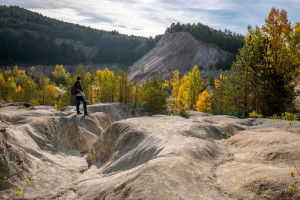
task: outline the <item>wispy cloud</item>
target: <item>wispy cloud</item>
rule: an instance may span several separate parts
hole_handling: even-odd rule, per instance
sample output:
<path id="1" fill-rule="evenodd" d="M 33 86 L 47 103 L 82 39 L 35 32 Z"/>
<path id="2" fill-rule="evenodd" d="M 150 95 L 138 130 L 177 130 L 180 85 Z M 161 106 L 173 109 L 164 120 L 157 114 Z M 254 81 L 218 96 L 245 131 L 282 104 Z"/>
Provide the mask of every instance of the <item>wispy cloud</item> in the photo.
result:
<path id="1" fill-rule="evenodd" d="M 189 23 L 202 23 L 210 26 L 216 29 L 231 29 L 233 32 L 245 34 L 247 30 L 247 25 L 262 25 L 271 8 L 274 7 L 287 10 L 289 19 L 293 22 L 299 21 L 299 16 L 300 0 L 246 0 L 242 1 L 234 0 L 145 0 L 88 0 L 82 1 L 66 0 L 54 1 L 46 0 L 42 1 L 38 0 L 2 0 L 0 4 L 9 5 L 18 5 L 47 16 L 59 19 L 65 21 L 84 25 L 99 29 L 110 30 L 117 30 L 122 33 L 146 36 L 154 36 L 158 34 L 162 34 L 169 25 L 174 22 Z"/>

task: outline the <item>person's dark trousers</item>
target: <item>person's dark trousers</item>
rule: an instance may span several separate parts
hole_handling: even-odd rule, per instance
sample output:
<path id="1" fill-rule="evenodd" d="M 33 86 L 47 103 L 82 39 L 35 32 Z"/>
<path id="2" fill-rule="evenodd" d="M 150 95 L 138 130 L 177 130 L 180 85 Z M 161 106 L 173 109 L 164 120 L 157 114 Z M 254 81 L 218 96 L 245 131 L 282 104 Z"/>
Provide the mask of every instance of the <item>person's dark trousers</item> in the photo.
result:
<path id="1" fill-rule="evenodd" d="M 82 102 L 84 110 L 85 115 L 87 112 L 86 107 L 86 103 L 85 99 L 81 96 L 76 96 L 76 106 L 77 114 L 81 112 L 79 110 L 80 102 Z"/>

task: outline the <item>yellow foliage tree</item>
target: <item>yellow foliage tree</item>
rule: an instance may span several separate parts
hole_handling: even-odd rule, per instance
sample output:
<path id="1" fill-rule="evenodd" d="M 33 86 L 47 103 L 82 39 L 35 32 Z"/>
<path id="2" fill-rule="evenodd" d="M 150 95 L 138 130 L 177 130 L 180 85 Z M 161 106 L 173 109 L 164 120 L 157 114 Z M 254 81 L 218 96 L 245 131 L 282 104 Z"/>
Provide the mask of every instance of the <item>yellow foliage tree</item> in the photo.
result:
<path id="1" fill-rule="evenodd" d="M 196 104 L 196 110 L 200 112 L 211 113 L 212 113 L 212 109 L 211 104 L 212 106 L 212 101 L 209 94 L 207 90 L 204 90 L 199 96 L 198 100 Z"/>
<path id="2" fill-rule="evenodd" d="M 196 105 L 197 99 L 201 91 L 203 90 L 204 86 L 204 82 L 200 74 L 198 67 L 195 65 L 192 71 L 188 75 L 184 75 L 183 79 L 180 81 L 179 77 L 179 73 L 177 69 L 174 72 L 174 76 L 172 81 L 173 91 L 172 95 L 175 99 L 173 100 L 171 105 L 173 110 L 174 114 L 178 114 L 183 112 L 187 109 L 194 110 Z"/>
<path id="3" fill-rule="evenodd" d="M 184 76 L 181 82 L 182 82 L 178 90 L 177 96 L 176 97 L 174 101 L 173 99 L 172 106 L 174 114 L 180 114 L 184 112 L 188 107 L 188 100 L 189 102 L 188 93 L 188 87 L 190 86 L 189 81 L 189 76 L 185 75 Z"/>
<path id="4" fill-rule="evenodd" d="M 43 103 L 46 105 L 54 105 L 56 100 L 57 95 L 57 91 L 54 85 L 50 85 L 50 84 L 44 87 L 43 91 L 41 91 L 43 96 Z"/>
<path id="5" fill-rule="evenodd" d="M 57 85 L 61 84 L 65 84 L 66 82 L 67 77 L 63 65 L 56 65 L 56 66 L 53 72 L 52 73 L 52 77 L 54 81 Z"/>
<path id="6" fill-rule="evenodd" d="M 36 83 L 30 78 L 27 82 L 23 87 L 22 90 L 24 90 L 23 95 L 23 101 L 27 102 L 31 102 L 32 100 L 32 99 L 36 98 L 37 90 L 38 87 Z"/>
<path id="7" fill-rule="evenodd" d="M 11 76 L 12 77 L 8 77 L 6 82 L 4 84 L 3 90 L 4 98 L 6 101 L 11 103 L 12 102 L 18 99 L 16 97 L 17 86 L 13 77 Z"/>
<path id="8" fill-rule="evenodd" d="M 189 86 L 187 88 L 187 93 L 188 93 L 187 97 L 188 101 L 187 100 L 188 105 L 188 109 L 193 110 L 196 103 L 198 97 L 201 91 L 203 90 L 204 86 L 204 82 L 201 76 L 198 68 L 196 64 L 191 72 L 189 72 L 189 81 L 185 84 L 189 84 Z"/>
<path id="9" fill-rule="evenodd" d="M 96 73 L 95 79 L 94 81 L 96 101 L 105 102 L 114 102 L 116 93 L 116 78 L 114 73 L 106 68 L 103 71 L 99 70 Z"/>

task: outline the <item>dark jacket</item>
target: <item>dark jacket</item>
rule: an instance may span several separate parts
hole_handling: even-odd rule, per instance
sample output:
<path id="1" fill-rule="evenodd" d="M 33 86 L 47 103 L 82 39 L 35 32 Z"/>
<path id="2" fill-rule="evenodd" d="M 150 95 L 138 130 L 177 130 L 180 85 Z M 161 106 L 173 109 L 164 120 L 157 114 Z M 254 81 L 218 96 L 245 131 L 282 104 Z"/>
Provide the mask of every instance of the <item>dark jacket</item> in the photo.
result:
<path id="1" fill-rule="evenodd" d="M 85 94 L 84 94 L 82 86 L 80 82 L 78 81 L 74 84 L 76 84 L 76 87 L 75 87 L 78 92 L 76 95 L 77 96 L 85 96 Z"/>

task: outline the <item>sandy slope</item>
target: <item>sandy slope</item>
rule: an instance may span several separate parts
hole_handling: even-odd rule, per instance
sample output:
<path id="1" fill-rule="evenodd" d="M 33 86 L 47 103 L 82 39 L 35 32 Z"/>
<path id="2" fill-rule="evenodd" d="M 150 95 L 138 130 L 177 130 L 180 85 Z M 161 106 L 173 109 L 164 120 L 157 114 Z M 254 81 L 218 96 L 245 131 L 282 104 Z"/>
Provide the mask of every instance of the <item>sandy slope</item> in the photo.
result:
<path id="1" fill-rule="evenodd" d="M 153 49 L 152 49 L 140 59 L 130 66 L 128 72 L 128 76 L 130 80 L 134 80 L 135 78 L 139 78 L 143 82 L 145 82 L 147 78 L 151 80 L 156 76 L 159 75 L 159 77 L 165 80 L 169 80 L 173 75 L 172 71 L 178 68 L 180 75 L 187 74 L 196 65 L 201 68 L 200 71 L 203 78 L 207 78 L 210 74 L 214 74 L 216 78 L 222 73 L 226 73 L 221 70 L 210 69 L 210 65 L 215 66 L 215 65 L 219 59 L 225 59 L 231 54 L 222 50 L 215 45 L 202 42 L 193 38 L 191 34 L 184 32 L 179 32 L 177 33 L 171 33 L 165 34 L 155 46 Z"/>

